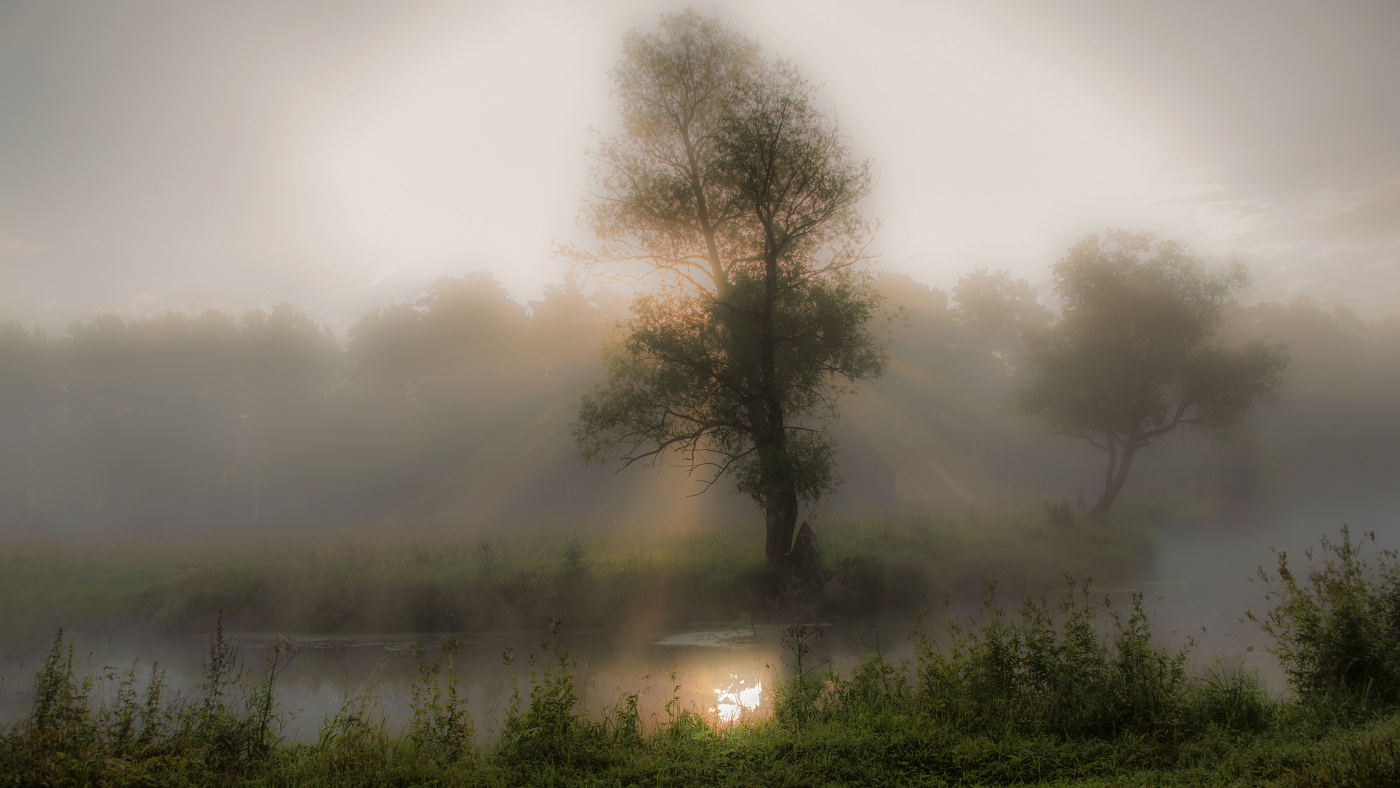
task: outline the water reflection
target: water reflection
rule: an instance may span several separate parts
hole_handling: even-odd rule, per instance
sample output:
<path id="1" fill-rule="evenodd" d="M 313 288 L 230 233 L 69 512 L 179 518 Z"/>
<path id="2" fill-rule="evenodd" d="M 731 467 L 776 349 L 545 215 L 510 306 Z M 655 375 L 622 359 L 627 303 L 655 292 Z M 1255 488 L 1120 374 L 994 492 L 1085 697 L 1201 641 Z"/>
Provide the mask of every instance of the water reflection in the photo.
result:
<path id="1" fill-rule="evenodd" d="M 579 698 L 578 713 L 596 719 L 614 712 L 624 694 L 637 692 L 643 724 L 654 729 L 684 710 L 723 722 L 758 708 L 763 686 L 771 687 L 781 672 L 781 627 L 745 626 L 741 629 L 652 632 L 642 636 L 599 631 L 565 631 L 557 639 L 536 631 L 458 634 L 462 644 L 451 660 L 481 742 L 495 736 L 515 689 L 528 698 L 532 671 L 541 669 L 528 663 L 530 653 L 542 657 L 541 636 L 563 643 L 578 660 L 573 672 Z M 276 710 L 287 722 L 281 733 L 290 740 L 315 741 L 326 723 L 345 708 L 363 708 L 391 732 L 403 729 L 412 717 L 410 688 L 419 674 L 412 643 L 425 643 L 423 660 L 429 664 L 442 657 L 440 642 L 445 633 L 423 633 L 416 636 L 332 636 L 302 633 L 289 636 L 300 652 L 278 679 L 275 694 Z M 99 675 L 107 665 L 123 668 L 140 658 L 139 676 L 146 676 L 154 660 L 166 674 L 168 688 L 185 693 L 199 681 L 209 636 L 112 635 L 89 632 L 65 632 L 65 640 L 74 644 L 78 675 Z M 34 675 L 47 643 L 0 643 L 0 725 L 19 719 L 29 710 Z M 245 666 L 257 671 L 279 637 L 273 633 L 229 633 Z M 510 648 L 516 657 L 513 665 L 505 664 L 501 653 Z"/>
<path id="2" fill-rule="evenodd" d="M 685 709 L 724 723 L 771 710 L 772 686 L 787 675 L 783 666 L 782 625 L 743 625 L 642 632 L 569 631 L 560 638 L 579 660 L 575 674 L 580 700 L 579 712 L 597 718 L 614 710 L 623 694 L 637 692 L 643 723 L 655 727 Z M 1300 516 L 1292 522 L 1269 528 L 1221 525 L 1159 534 L 1154 564 L 1137 583 L 1118 588 L 1095 588 L 1095 594 L 1112 596 L 1115 610 L 1123 610 L 1132 591 L 1144 592 L 1158 641 L 1174 649 L 1191 636 L 1199 642 L 1188 669 L 1200 674 L 1219 662 L 1257 666 L 1273 691 L 1284 689 L 1277 661 L 1262 650 L 1270 645 L 1254 625 L 1241 621 L 1243 610 L 1263 608 L 1262 589 L 1248 581 L 1256 565 L 1271 566 L 1270 544 L 1298 555 L 1323 533 L 1335 534 L 1336 523 Z M 441 632 L 386 637 L 302 634 L 290 636 L 300 653 L 278 680 L 278 712 L 291 715 L 283 734 L 294 740 L 315 740 L 328 718 L 364 697 L 394 732 L 411 718 L 409 686 L 418 674 L 411 643 L 426 642 L 428 662 L 438 659 Z M 514 681 L 528 697 L 528 668 L 519 660 L 539 649 L 541 631 L 460 634 L 463 646 L 453 659 L 477 729 L 484 738 L 494 734 L 511 697 Z M 75 646 L 78 675 L 99 675 L 110 666 L 120 672 L 140 657 L 140 677 L 157 661 L 171 689 L 189 690 L 198 680 L 209 635 L 168 636 L 66 632 Z M 861 657 L 879 650 L 893 663 L 914 656 L 907 637 L 913 621 L 906 615 L 882 620 L 835 624 L 814 646 L 810 665 L 826 660 L 847 675 Z M 48 646 L 44 641 L 17 642 L 0 639 L 0 725 L 28 713 L 35 672 Z M 245 665 L 257 670 L 276 641 L 276 634 L 241 633 L 235 636 Z M 1400 527 L 1376 514 L 1352 517 L 1353 533 L 1374 528 L 1386 545 L 1400 540 Z M 980 596 L 955 601 L 953 613 L 962 622 L 976 611 Z M 1005 593 L 998 600 L 1011 612 L 1017 607 L 1017 594 Z M 515 668 L 503 664 L 501 654 L 512 648 L 518 659 Z M 933 620 L 928 627 L 942 634 L 941 621 Z"/>
<path id="3" fill-rule="evenodd" d="M 760 705 L 763 688 L 762 680 L 757 681 L 751 686 L 745 686 L 738 676 L 730 674 L 734 681 L 727 686 L 715 690 L 718 702 L 710 711 L 717 713 L 720 722 L 731 723 L 739 720 L 742 715 L 755 709 Z"/>

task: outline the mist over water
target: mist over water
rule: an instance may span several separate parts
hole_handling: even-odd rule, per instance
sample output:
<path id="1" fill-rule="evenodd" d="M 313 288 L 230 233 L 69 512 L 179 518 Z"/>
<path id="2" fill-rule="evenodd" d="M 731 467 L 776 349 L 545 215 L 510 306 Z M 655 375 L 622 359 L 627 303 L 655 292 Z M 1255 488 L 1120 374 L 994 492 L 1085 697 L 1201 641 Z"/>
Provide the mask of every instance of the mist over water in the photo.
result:
<path id="1" fill-rule="evenodd" d="M 780 627 L 797 618 L 831 624 L 815 652 L 846 671 L 875 646 L 894 659 L 909 657 L 913 614 L 951 591 L 959 619 L 976 613 L 982 579 L 1000 580 L 999 603 L 1012 611 L 1026 591 L 1056 599 L 1064 572 L 1090 577 L 1121 611 L 1134 590 L 1144 593 L 1160 642 L 1173 648 L 1195 639 L 1191 671 L 1244 663 L 1281 692 L 1284 679 L 1259 630 L 1239 619 L 1265 605 L 1254 569 L 1275 567 L 1269 547 L 1287 551 L 1297 568 L 1320 537 L 1374 530 L 1382 548 L 1400 543 L 1393 486 L 1400 331 L 1306 302 L 1245 308 L 1230 330 L 1286 338 L 1294 358 L 1278 410 L 1260 409 L 1232 436 L 1171 438 L 1144 451 L 1123 498 L 1124 514 L 1099 531 L 1082 524 L 1065 531 L 1044 521 L 1042 504 L 1068 499 L 1103 474 L 1098 451 L 1030 428 L 1009 407 L 1023 350 L 1001 325 L 973 320 L 973 302 L 892 275 L 880 283 L 887 299 L 913 316 L 890 330 L 890 373 L 846 401 L 837 428 L 844 482 L 826 510 L 810 516 L 838 587 L 867 597 L 843 613 L 754 612 L 764 599 L 723 603 L 753 582 L 748 574 L 716 575 L 704 554 L 758 562 L 760 522 L 746 500 L 720 489 L 703 495 L 676 469 L 622 474 L 579 466 L 568 437 L 571 402 L 599 376 L 597 354 L 610 318 L 606 298 L 563 287 L 527 314 L 486 277 L 445 283 L 420 309 L 368 315 L 344 348 L 289 308 L 235 322 L 218 316 L 133 323 L 101 319 L 56 339 L 9 324 L 0 333 L 6 468 L 0 502 L 7 510 L 0 713 L 7 722 L 26 714 L 32 678 L 55 626 L 67 625 L 83 671 L 160 663 L 176 690 L 194 685 L 213 618 L 223 609 L 235 633 L 285 628 L 300 651 L 278 686 L 283 710 L 297 710 L 288 735 L 308 739 L 351 697 L 366 689 L 399 726 L 407 719 L 407 686 L 417 670 L 408 645 L 456 633 L 466 643 L 455 661 L 480 731 L 499 721 L 513 669 L 528 692 L 525 663 L 549 617 L 564 617 L 587 709 L 598 712 L 637 690 L 645 713 L 663 717 L 676 670 L 682 706 L 718 716 L 720 703 L 762 684 L 768 694 L 784 674 Z M 631 577 L 635 596 L 594 605 L 615 614 L 603 629 L 578 626 L 588 583 Z M 1086 554 L 1085 546 L 1136 533 L 1099 565 L 1052 564 Z M 666 577 L 698 555 L 692 578 L 723 577 L 688 597 Z M 247 666 L 258 670 L 270 634 L 235 634 Z M 749 633 L 721 647 L 694 644 L 685 634 Z M 559 550 L 575 532 L 584 538 L 572 560 Z M 725 524 L 709 542 L 693 542 L 714 522 Z"/>
<path id="2" fill-rule="evenodd" d="M 945 107 L 955 123 L 910 122 L 869 102 L 841 127 L 814 85 L 852 70 L 828 59 L 802 77 L 717 17 L 686 13 L 609 44 L 624 124 L 605 127 L 591 162 L 646 176 L 594 182 L 578 238 L 555 239 L 555 264 L 539 265 L 560 204 L 573 211 L 587 163 L 569 146 L 505 139 L 587 123 L 607 89 L 578 83 L 574 105 L 503 77 L 516 54 L 476 55 L 475 11 L 455 16 L 428 2 L 378 39 L 382 13 L 357 10 L 326 40 L 316 18 L 267 46 L 259 77 L 235 82 L 278 107 L 213 105 L 223 94 L 170 66 L 188 60 L 210 75 L 248 46 L 247 29 L 211 38 L 210 54 L 131 50 L 150 30 L 85 48 L 82 73 L 57 67 L 43 43 L 74 40 L 57 16 L 0 10 L 0 45 L 28 22 L 36 47 L 0 46 L 0 63 L 47 63 L 70 97 L 20 78 L 0 91 L 29 107 L 21 142 L 0 145 L 39 203 L 0 198 L 0 285 L 27 295 L 0 308 L 0 726 L 26 718 L 51 634 L 61 627 L 83 677 L 162 668 L 171 691 L 197 686 L 218 620 L 253 678 L 285 642 L 297 650 L 275 689 L 288 740 L 313 741 L 339 712 L 358 708 L 396 733 L 411 719 L 420 664 L 450 661 L 483 742 L 567 647 L 583 713 L 602 719 L 632 692 L 651 730 L 686 709 L 719 726 L 774 713 L 776 689 L 794 673 L 784 634 L 796 622 L 817 626 L 803 667 L 849 672 L 875 652 L 895 662 L 917 658 L 913 627 L 977 622 L 986 582 L 1010 617 L 1025 596 L 1055 603 L 1076 578 L 1115 613 L 1144 597 L 1158 646 L 1192 649 L 1190 674 L 1244 666 L 1277 695 L 1290 691 L 1269 639 L 1245 615 L 1269 607 L 1255 570 L 1275 573 L 1277 549 L 1301 575 L 1320 537 L 1374 532 L 1380 549 L 1400 547 L 1400 317 L 1396 318 L 1393 135 L 1342 135 L 1308 122 L 1306 136 L 1265 138 L 1280 117 L 1332 115 L 1273 99 L 1220 114 L 1221 90 L 1152 138 L 1134 127 L 1201 92 L 1176 67 L 1183 19 L 1164 15 L 1161 40 L 1115 36 L 1152 20 L 1075 11 L 1033 48 L 1020 39 L 1040 13 L 1012 6 L 874 35 L 893 51 L 908 29 L 951 29 L 1003 59 L 962 105 L 925 76 L 969 68 L 920 60 L 877 90 L 836 82 L 837 97 Z M 652 60 L 701 40 L 726 84 L 695 112 L 655 112 Z M 758 151 L 783 150 L 822 187 L 780 208 L 808 218 L 811 235 L 777 240 Z M 1372 116 L 1377 68 L 1330 41 L 1315 52 L 1319 74 L 1352 74 L 1355 117 Z M 149 124 L 173 148 L 89 138 L 110 105 Z M 916 144 L 881 138 L 892 198 L 849 130 L 925 129 Z M 1268 28 L 1250 51 L 1285 74 L 1314 73 L 1293 55 L 1293 33 Z M 1091 37 L 1147 44 L 1120 81 L 1101 78 L 1109 49 L 1071 57 Z M 683 178 L 665 158 L 676 116 L 705 125 Z M 603 39 L 502 13 L 522 41 Z M 1171 242 L 1144 232 L 1081 233 L 1120 220 L 1195 233 Z M 246 150 L 229 117 L 278 118 Z M 883 249 L 867 213 L 892 204 L 895 244 Z M 251 175 L 202 161 L 199 131 Z M 1283 172 L 1300 151 L 1346 178 Z M 476 179 L 486 156 L 539 168 Z M 535 58 L 554 88 L 581 66 Z M 606 269 L 630 256 L 667 285 Z M 1222 165 L 1241 150 L 1271 150 L 1248 166 Z M 175 19 L 171 25 L 217 27 L 213 13 Z M 996 150 L 975 140 L 1034 129 Z M 94 78 L 105 51 L 123 78 Z M 1134 86 L 1167 89 L 1175 98 L 1131 96 Z M 666 425 L 687 420 L 706 427 L 678 437 Z M 285 71 L 284 93 L 258 88 Z M 983 204 L 974 222 L 954 201 Z M 348 66 L 351 50 L 377 64 Z"/>
<path id="3" fill-rule="evenodd" d="M 282 733 L 293 740 L 313 741 L 329 718 L 363 698 L 390 730 L 400 730 L 411 716 L 409 687 L 418 673 L 412 644 L 424 643 L 427 663 L 441 657 L 440 638 L 456 635 L 463 642 L 453 661 L 480 739 L 491 735 L 506 709 L 513 686 L 528 696 L 532 671 L 543 671 L 541 640 L 564 643 L 577 660 L 574 672 L 581 691 L 581 709 L 596 716 L 614 709 L 625 693 L 636 692 L 647 724 L 667 719 L 670 701 L 714 721 L 730 722 L 738 715 L 767 715 L 777 683 L 790 675 L 791 654 L 783 649 L 783 624 L 766 622 L 697 626 L 633 626 L 622 629 L 566 629 L 556 637 L 543 630 L 397 633 L 381 635 L 231 632 L 245 667 L 257 672 L 276 638 L 287 637 L 299 651 L 277 683 L 277 706 L 290 720 Z M 1305 565 L 1304 550 L 1317 547 L 1319 535 L 1335 536 L 1344 521 L 1355 535 L 1374 530 L 1380 546 L 1400 542 L 1393 501 L 1378 500 L 1304 510 L 1279 518 L 1246 515 L 1195 522 L 1190 527 L 1157 532 L 1150 561 L 1141 565 L 1134 582 L 1093 585 L 1093 596 L 1111 600 L 1111 609 L 1126 611 L 1132 593 L 1143 593 L 1159 644 L 1175 649 L 1195 641 L 1187 671 L 1199 675 L 1225 666 L 1255 669 L 1274 692 L 1288 691 L 1277 660 L 1265 650 L 1272 644 L 1253 623 L 1243 620 L 1245 610 L 1265 610 L 1264 587 L 1251 581 L 1257 566 L 1273 572 L 1276 563 L 1270 548 L 1288 552 L 1294 569 Z M 109 668 L 124 670 L 137 660 L 141 677 L 157 662 L 170 688 L 185 691 L 197 683 L 209 645 L 209 634 L 141 634 L 111 628 L 65 632 L 78 658 L 78 674 L 98 676 Z M 913 618 L 902 613 L 825 622 L 807 665 L 828 663 L 845 673 L 877 650 L 891 660 L 911 659 Z M 30 682 L 48 645 L 43 640 L 7 638 L 0 647 L 0 722 L 16 721 L 29 712 Z M 979 620 L 979 600 L 969 593 L 956 598 L 946 614 L 961 623 Z M 1003 583 L 997 598 L 1002 607 L 1013 612 L 1020 599 L 1013 583 Z M 931 598 L 927 629 L 942 630 L 944 610 Z M 1043 591 L 1053 604 L 1063 591 Z M 508 649 L 513 663 L 502 660 Z"/>
<path id="4" fill-rule="evenodd" d="M 439 297 L 416 311 L 370 315 L 345 349 L 288 310 L 234 324 L 227 320 L 96 321 L 59 340 L 9 324 L 0 335 L 8 464 L 0 501 L 6 507 L 2 710 L 7 721 L 22 716 L 47 633 L 65 624 L 86 670 L 161 662 L 174 689 L 193 685 L 207 639 L 206 634 L 222 608 L 236 632 L 285 628 L 301 649 L 278 692 L 304 737 L 369 681 L 395 719 L 404 720 L 411 642 L 455 632 L 468 642 L 457 662 L 481 729 L 497 717 L 508 677 L 500 652 L 514 647 L 517 672 L 549 617 L 563 617 L 594 710 L 647 686 L 643 707 L 661 714 L 676 667 L 684 703 L 704 712 L 758 682 L 771 692 L 783 659 L 774 628 L 796 618 L 833 624 L 818 648 L 845 669 L 873 648 L 874 626 L 886 655 L 906 657 L 914 612 L 951 591 L 959 618 L 976 612 L 982 579 L 1000 580 L 999 602 L 1010 611 L 1026 591 L 1056 598 L 1065 572 L 1092 577 L 1120 610 L 1141 589 L 1163 644 L 1197 641 L 1191 670 L 1244 662 L 1281 690 L 1282 676 L 1257 628 L 1238 619 L 1265 606 L 1254 569 L 1275 567 L 1269 547 L 1287 551 L 1296 568 L 1320 537 L 1374 530 L 1381 548 L 1400 543 L 1394 487 L 1398 331 L 1305 301 L 1246 308 L 1230 326 L 1241 335 L 1282 336 L 1294 358 L 1278 410 L 1260 409 L 1230 436 L 1172 438 L 1145 449 L 1122 500 L 1123 514 L 1099 532 L 1082 524 L 1065 531 L 1045 522 L 1041 505 L 1071 498 L 1103 474 L 1098 451 L 1033 429 L 1009 408 L 1022 349 L 994 323 L 976 334 L 968 302 L 893 275 L 881 281 L 887 299 L 913 316 L 890 330 L 890 373 L 846 401 L 836 429 L 845 484 L 812 521 L 838 588 L 870 595 L 843 613 L 757 613 L 763 598 L 711 605 L 665 578 L 698 555 L 692 578 L 721 577 L 695 593 L 726 600 L 753 581 L 747 574 L 715 575 L 704 555 L 759 561 L 760 522 L 746 500 L 720 489 L 694 498 L 695 484 L 673 469 L 623 474 L 578 465 L 568 438 L 570 402 L 598 376 L 597 348 L 607 331 L 606 299 L 563 288 L 527 315 L 487 278 L 442 283 Z M 596 608 L 615 612 L 602 632 L 575 625 L 591 571 L 600 578 L 632 578 L 635 597 Z M 688 632 L 743 630 L 761 634 L 735 651 L 666 640 Z M 1087 545 L 1127 539 L 1082 568 L 1045 562 L 1083 558 Z M 256 670 L 267 635 L 238 635 L 246 663 Z M 573 560 L 558 551 L 575 532 L 584 538 Z M 534 593 L 504 605 L 500 593 Z"/>
<path id="5" fill-rule="evenodd" d="M 528 697 L 531 675 L 547 668 L 539 647 L 542 639 L 566 644 L 573 658 L 582 711 L 596 717 L 614 709 L 625 693 L 638 693 L 641 713 L 649 725 L 668 719 L 667 705 L 675 701 L 672 711 L 691 710 L 713 721 L 732 722 L 742 716 L 767 714 L 776 680 L 783 676 L 779 626 L 661 632 L 640 641 L 614 632 L 570 631 L 555 637 L 539 632 L 461 633 L 461 648 L 452 660 L 481 739 L 496 731 L 515 687 Z M 361 697 L 391 731 L 400 731 L 412 715 L 409 688 L 418 673 L 412 644 L 422 641 L 429 664 L 442 656 L 439 633 L 386 637 L 291 635 L 299 653 L 278 680 L 276 700 L 290 721 L 283 733 L 295 740 L 314 741 L 328 719 L 347 706 L 354 708 Z M 171 689 L 188 689 L 196 683 L 209 642 L 207 636 L 102 635 L 71 632 L 81 673 L 98 676 L 107 665 L 124 671 L 135 659 L 146 676 L 154 660 L 165 671 Z M 0 672 L 6 677 L 0 723 L 14 722 L 29 711 L 29 691 L 23 686 L 43 655 L 42 644 L 26 644 L 0 652 Z M 856 625 L 833 626 L 814 653 L 847 668 L 873 648 L 872 630 Z M 232 638 L 246 667 L 259 670 L 275 636 L 233 632 Z M 502 656 L 509 648 L 513 662 L 506 664 Z"/>

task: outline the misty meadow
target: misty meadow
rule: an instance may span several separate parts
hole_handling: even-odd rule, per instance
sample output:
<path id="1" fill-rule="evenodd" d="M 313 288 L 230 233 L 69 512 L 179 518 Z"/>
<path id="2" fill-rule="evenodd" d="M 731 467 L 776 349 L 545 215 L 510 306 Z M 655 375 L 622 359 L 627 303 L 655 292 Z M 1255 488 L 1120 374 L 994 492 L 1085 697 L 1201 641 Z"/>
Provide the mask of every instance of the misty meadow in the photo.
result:
<path id="1" fill-rule="evenodd" d="M 939 280 L 900 241 L 901 161 L 875 160 L 808 66 L 721 13 L 651 10 L 608 39 L 608 117 L 577 139 L 588 174 L 538 189 L 573 199 L 576 233 L 549 240 L 551 265 L 531 268 L 497 248 L 505 267 L 437 260 L 415 200 L 362 197 L 373 160 L 350 156 L 413 115 L 416 97 L 367 78 L 355 90 L 323 92 L 300 70 L 286 89 L 318 96 L 397 96 L 382 112 L 351 113 L 356 134 L 296 159 L 339 172 L 330 225 L 298 213 L 300 243 L 333 225 L 338 244 L 409 237 L 352 297 L 305 290 L 298 304 L 289 265 L 230 267 L 264 279 L 254 298 L 241 278 L 214 298 L 174 287 L 111 309 L 87 294 L 47 300 L 41 261 L 69 266 L 57 242 L 26 240 L 30 225 L 0 213 L 0 260 L 21 260 L 0 330 L 0 779 L 12 785 L 356 784 L 843 785 L 1391 785 L 1400 766 L 1400 409 L 1400 319 L 1386 282 L 1395 247 L 1368 234 L 1390 186 L 1258 209 L 1228 245 L 1218 229 L 1256 199 L 1217 186 L 1145 185 L 1164 206 L 1191 200 L 1216 223 L 1105 207 L 1046 218 L 1031 260 L 939 251 Z M 298 22 L 310 42 L 398 40 L 388 16 L 356 7 L 331 36 L 319 11 Z M 996 32 L 1043 29 L 1076 36 L 1011 3 L 998 12 L 942 10 L 949 30 Z M 1307 248 L 1375 280 L 1352 298 L 1283 256 Z M 59 14 L 3 12 L 35 30 L 67 30 Z M 368 53 L 386 65 L 434 43 Z M 532 250 L 539 229 L 496 222 Z M 1303 222 L 1291 211 L 1326 203 L 1327 221 Z M 1091 159 L 1064 140 L 1046 158 Z M 452 72 L 446 55 L 406 74 Z M 267 61 L 298 59 L 269 38 Z M 231 174 L 213 193 L 241 193 Z"/>

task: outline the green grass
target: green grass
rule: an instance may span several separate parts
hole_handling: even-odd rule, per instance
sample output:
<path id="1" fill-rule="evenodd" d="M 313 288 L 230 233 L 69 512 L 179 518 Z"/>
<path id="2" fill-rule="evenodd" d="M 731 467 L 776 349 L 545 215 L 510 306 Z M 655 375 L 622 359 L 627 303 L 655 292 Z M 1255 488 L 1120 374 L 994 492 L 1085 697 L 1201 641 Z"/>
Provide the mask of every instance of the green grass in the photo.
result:
<path id="1" fill-rule="evenodd" d="M 956 516 L 902 516 L 822 523 L 818 528 L 823 575 L 798 581 L 764 564 L 761 527 L 716 527 L 686 536 L 630 534 L 609 538 L 503 537 L 469 529 L 358 530 L 157 539 L 95 540 L 76 545 L 10 536 L 0 548 L 0 636 L 35 639 L 59 626 L 97 628 L 110 624 L 164 631 L 202 631 L 220 610 L 233 628 L 308 632 L 463 631 L 543 627 L 555 615 L 582 626 L 612 626 L 641 615 L 663 622 L 755 620 L 918 610 L 947 594 L 975 596 L 986 578 L 1003 578 L 1003 587 L 1020 594 L 1054 588 L 1066 573 L 1107 582 L 1131 580 L 1152 543 L 1142 531 L 1125 525 L 1054 528 L 1037 512 Z"/>

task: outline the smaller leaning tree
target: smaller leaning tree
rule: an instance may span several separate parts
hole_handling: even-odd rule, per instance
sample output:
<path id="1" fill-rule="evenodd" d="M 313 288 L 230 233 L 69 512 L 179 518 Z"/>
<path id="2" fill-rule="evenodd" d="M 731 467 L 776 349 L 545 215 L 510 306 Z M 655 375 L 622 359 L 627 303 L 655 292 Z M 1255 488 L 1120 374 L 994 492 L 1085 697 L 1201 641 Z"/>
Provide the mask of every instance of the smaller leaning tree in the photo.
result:
<path id="1" fill-rule="evenodd" d="M 572 253 L 589 270 L 644 282 L 648 288 L 634 300 L 625 338 L 606 350 L 607 380 L 580 401 L 574 437 L 585 461 L 655 464 L 674 456 L 708 488 L 726 475 L 764 510 L 767 560 L 787 563 L 801 503 L 819 501 L 836 483 L 835 445 L 825 425 L 836 415 L 835 400 L 859 381 L 879 375 L 885 364 L 884 349 L 869 328 L 881 305 L 864 266 L 865 221 L 856 206 L 869 190 L 869 165 L 851 160 L 835 128 L 812 106 L 812 89 L 789 65 L 761 63 L 755 45 L 708 19 L 690 12 L 662 18 L 662 35 L 631 35 L 616 77 L 626 131 L 599 146 L 594 196 L 585 213 L 601 243 L 597 251 Z"/>
<path id="2" fill-rule="evenodd" d="M 1017 395 L 1022 410 L 1040 417 L 1048 431 L 1082 439 L 1108 454 L 1103 493 L 1087 516 L 1102 520 L 1123 488 L 1136 452 L 1177 429 L 1194 428 L 1208 432 L 1239 423 L 1255 404 L 1273 405 L 1289 359 L 1285 347 L 1261 340 L 1233 348 L 1225 347 L 1219 334 L 1235 295 L 1249 287 L 1247 272 L 1238 262 L 1227 272 L 1210 274 L 1175 241 L 1154 242 L 1152 235 L 1110 231 L 1105 243 L 1092 234 L 1076 244 L 1054 268 L 1055 291 L 1062 301 L 1062 316 L 1049 329 L 1027 333 L 1030 376 Z"/>

